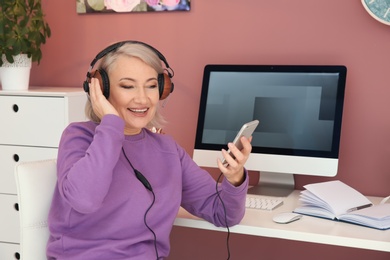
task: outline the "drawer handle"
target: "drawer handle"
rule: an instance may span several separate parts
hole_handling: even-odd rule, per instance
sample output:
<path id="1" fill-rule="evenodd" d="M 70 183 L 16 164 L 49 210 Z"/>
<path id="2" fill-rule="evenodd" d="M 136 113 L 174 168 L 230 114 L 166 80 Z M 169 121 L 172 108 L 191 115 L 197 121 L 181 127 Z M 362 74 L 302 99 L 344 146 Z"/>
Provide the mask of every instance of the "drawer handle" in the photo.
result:
<path id="1" fill-rule="evenodd" d="M 14 255 L 15 257 L 15 259 L 20 259 L 20 255 L 17 251 Z"/>
<path id="2" fill-rule="evenodd" d="M 18 160 L 20 159 L 18 154 L 14 154 L 13 157 L 14 161 L 16 162 L 20 161 Z"/>
<path id="3" fill-rule="evenodd" d="M 14 206 L 15 210 L 18 211 L 19 211 L 19 207 L 18 203 L 15 203 Z"/>
<path id="4" fill-rule="evenodd" d="M 13 110 L 14 112 L 18 112 L 19 108 L 17 104 L 14 104 L 13 106 Z"/>

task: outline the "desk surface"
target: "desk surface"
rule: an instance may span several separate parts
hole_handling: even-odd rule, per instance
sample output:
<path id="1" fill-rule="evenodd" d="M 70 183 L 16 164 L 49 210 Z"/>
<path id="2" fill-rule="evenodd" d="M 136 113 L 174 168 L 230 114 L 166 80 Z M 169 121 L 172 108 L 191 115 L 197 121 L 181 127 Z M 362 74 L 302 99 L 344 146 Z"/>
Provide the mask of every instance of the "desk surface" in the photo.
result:
<path id="1" fill-rule="evenodd" d="M 283 212 L 290 212 L 298 206 L 299 191 L 297 190 L 284 199 L 284 204 L 273 211 L 268 211 L 251 209 L 247 209 L 244 217 L 240 224 L 230 228 L 231 233 L 235 233 L 292 240 L 316 243 L 342 246 L 390 252 L 390 230 L 379 230 L 341 222 L 307 216 L 303 216 L 300 220 L 287 224 L 278 224 L 272 221 L 272 217 L 276 214 Z M 219 228 L 210 223 L 191 215 L 181 208 L 175 221 L 174 225 L 179 226 L 227 232 L 226 228 Z M 368 198 L 375 204 L 379 202 L 381 198 L 373 197 Z"/>

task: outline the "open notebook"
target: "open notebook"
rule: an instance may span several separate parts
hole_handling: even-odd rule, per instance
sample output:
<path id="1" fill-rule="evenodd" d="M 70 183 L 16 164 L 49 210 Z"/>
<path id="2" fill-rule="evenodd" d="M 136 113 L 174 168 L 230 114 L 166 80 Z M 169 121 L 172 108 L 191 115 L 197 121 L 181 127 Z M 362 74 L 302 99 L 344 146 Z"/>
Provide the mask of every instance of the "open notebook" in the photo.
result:
<path id="1" fill-rule="evenodd" d="M 301 191 L 300 198 L 300 206 L 295 209 L 294 212 L 307 215 L 335 220 L 337 220 L 383 230 L 386 229 L 390 229 L 390 203 L 384 203 L 375 205 L 362 194 L 351 187 L 340 181 L 336 180 L 337 181 L 331 181 L 312 184 L 304 186 L 305 190 Z"/>

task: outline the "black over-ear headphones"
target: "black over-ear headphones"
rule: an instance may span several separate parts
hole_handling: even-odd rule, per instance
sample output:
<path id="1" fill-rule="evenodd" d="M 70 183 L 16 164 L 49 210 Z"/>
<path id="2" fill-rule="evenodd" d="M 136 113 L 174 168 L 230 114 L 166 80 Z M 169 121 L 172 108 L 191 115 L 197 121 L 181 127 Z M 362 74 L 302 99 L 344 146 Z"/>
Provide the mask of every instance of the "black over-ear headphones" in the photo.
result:
<path id="1" fill-rule="evenodd" d="M 104 96 L 108 99 L 110 91 L 110 85 L 109 78 L 107 73 L 104 69 L 100 69 L 93 71 L 92 70 L 96 62 L 102 58 L 109 53 L 115 51 L 120 47 L 127 43 L 138 44 L 145 46 L 154 51 L 161 61 L 165 64 L 165 68 L 164 73 L 158 74 L 158 86 L 159 90 L 160 100 L 167 98 L 172 91 L 173 93 L 174 85 L 171 79 L 174 75 L 174 72 L 163 55 L 158 50 L 151 46 L 145 43 L 138 41 L 123 41 L 111 45 L 107 47 L 96 55 L 96 56 L 92 62 L 86 76 L 86 79 L 83 84 L 84 91 L 89 94 L 89 84 L 92 78 L 96 78 L 99 80 L 102 91 Z"/>

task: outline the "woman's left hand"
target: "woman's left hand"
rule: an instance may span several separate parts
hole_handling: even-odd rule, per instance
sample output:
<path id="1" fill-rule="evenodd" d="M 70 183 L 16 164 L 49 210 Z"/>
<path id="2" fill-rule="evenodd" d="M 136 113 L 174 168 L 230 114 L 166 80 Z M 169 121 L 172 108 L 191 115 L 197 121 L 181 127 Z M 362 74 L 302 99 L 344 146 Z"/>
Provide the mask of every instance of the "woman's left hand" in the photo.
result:
<path id="1" fill-rule="evenodd" d="M 251 142 L 252 136 L 251 138 L 241 137 L 240 140 L 242 142 L 243 148 L 241 151 L 232 143 L 228 143 L 228 147 L 231 153 L 234 155 L 235 159 L 231 156 L 229 154 L 225 149 L 222 149 L 222 153 L 227 163 L 225 166 L 219 158 L 217 162 L 218 167 L 225 177 L 231 184 L 235 186 L 239 186 L 244 180 L 244 166 L 250 154 L 252 149 Z"/>

